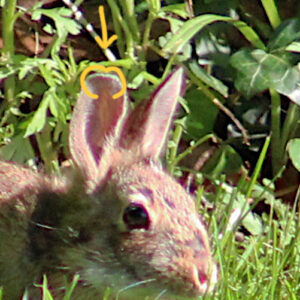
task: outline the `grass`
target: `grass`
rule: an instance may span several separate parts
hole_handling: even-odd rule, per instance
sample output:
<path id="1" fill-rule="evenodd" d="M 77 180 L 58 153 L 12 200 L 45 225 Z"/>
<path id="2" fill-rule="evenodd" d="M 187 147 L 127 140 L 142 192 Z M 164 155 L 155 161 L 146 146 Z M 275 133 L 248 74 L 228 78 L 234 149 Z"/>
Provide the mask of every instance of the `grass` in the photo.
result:
<path id="1" fill-rule="evenodd" d="M 290 161 L 287 144 L 299 137 L 299 99 L 295 99 L 292 92 L 297 90 L 296 84 L 291 91 L 285 89 L 287 82 L 280 83 L 273 75 L 283 70 L 287 76 L 296 72 L 294 68 L 300 60 L 297 52 L 292 55 L 286 48 L 299 45 L 299 20 L 292 23 L 285 22 L 283 13 L 273 0 L 261 1 L 261 8 L 269 20 L 261 20 L 258 15 L 241 6 L 227 8 L 238 12 L 247 10 L 238 21 L 232 17 L 219 14 L 217 2 L 211 1 L 211 15 L 203 13 L 195 1 L 194 8 L 199 15 L 193 18 L 187 13 L 185 1 L 165 1 L 168 5 L 161 7 L 160 1 L 150 0 L 137 4 L 133 1 L 109 0 L 108 4 L 114 32 L 118 34 L 117 46 L 120 59 L 102 62 L 103 66 L 120 66 L 126 76 L 129 87 L 133 89 L 132 96 L 138 102 L 153 90 L 152 84 L 158 85 L 176 65 L 185 64 L 187 72 L 187 92 L 182 102 L 184 111 L 176 123 L 166 160 L 168 168 L 174 176 L 181 176 L 185 171 L 194 174 L 197 184 L 197 199 L 201 213 L 207 220 L 215 257 L 219 265 L 220 278 L 214 293 L 198 299 L 252 299 L 259 300 L 300 299 L 300 225 L 299 182 L 286 188 L 294 192 L 294 198 L 288 203 L 278 196 L 277 179 L 285 176 L 286 172 L 299 165 L 300 158 Z M 66 8 L 42 10 L 39 5 L 27 10 L 16 6 L 16 1 L 2 1 L 2 35 L 5 47 L 1 50 L 0 79 L 6 78 L 1 94 L 0 121 L 0 158 L 32 165 L 37 153 L 47 171 L 57 171 L 62 160 L 68 157 L 66 139 L 72 106 L 77 96 L 80 73 L 88 66 L 98 63 L 85 60 L 77 62 L 72 48 L 68 46 L 68 57 L 61 58 L 60 51 L 62 45 L 67 43 L 68 33 L 79 34 L 79 27 Z M 16 54 L 13 31 L 15 20 L 25 13 L 35 20 L 41 15 L 47 16 L 56 25 L 52 27 L 53 41 L 41 56 L 25 57 Z M 211 139 L 219 147 L 205 162 L 209 165 L 198 171 L 185 166 L 184 161 L 189 155 L 193 156 L 198 147 L 205 146 Z M 201 40 L 232 53 L 225 60 L 232 63 L 224 66 L 219 62 L 224 60 L 224 53 L 214 52 L 216 59 L 201 68 L 197 62 L 202 59 L 200 53 L 196 60 L 192 55 L 192 48 L 201 53 Z M 214 129 L 224 127 L 217 118 L 217 114 L 226 114 L 238 128 L 233 130 L 237 138 L 221 138 Z M 156 39 L 151 36 L 151 31 L 155 23 L 162 19 L 167 20 L 170 28 Z M 244 152 L 245 131 L 252 144 L 246 149 L 258 148 L 248 170 Z M 151 74 L 146 67 L 152 63 L 147 56 L 149 52 L 159 57 L 158 63 L 166 62 L 157 74 Z M 264 103 L 268 107 L 271 123 L 244 117 L 251 112 L 261 116 L 266 112 L 259 106 Z M 234 35 L 237 31 L 245 39 L 238 45 L 233 41 L 224 39 L 225 29 Z M 42 290 L 43 300 L 53 299 L 49 290 L 46 276 L 43 283 L 36 287 Z M 75 276 L 71 285 L 67 288 L 64 300 L 72 299 L 72 294 L 79 279 Z M 22 109 L 22 103 L 27 103 L 38 98 L 39 105 L 33 106 L 28 113 Z M 258 53 L 267 64 L 262 65 L 248 59 Z M 223 69 L 223 77 L 212 71 L 212 65 Z M 239 174 L 239 179 L 231 182 L 229 177 L 233 174 Z M 205 180 L 209 180 L 213 190 L 204 188 Z M 29 135 L 36 140 L 35 147 L 28 140 Z M 196 108 L 205 103 L 204 114 Z M 187 145 L 183 151 L 179 151 L 181 143 Z M 206 26 L 223 21 L 221 26 Z M 257 82 L 253 80 L 255 74 L 260 76 Z M 278 68 L 276 72 L 271 68 L 275 63 Z M 280 32 L 286 32 L 284 41 Z M 23 300 L 30 298 L 25 292 Z M 258 132 L 263 139 L 256 138 Z M 104 299 L 109 299 L 108 291 Z M 139 18 L 144 15 L 143 23 Z M 221 104 L 216 107 L 216 100 Z"/>

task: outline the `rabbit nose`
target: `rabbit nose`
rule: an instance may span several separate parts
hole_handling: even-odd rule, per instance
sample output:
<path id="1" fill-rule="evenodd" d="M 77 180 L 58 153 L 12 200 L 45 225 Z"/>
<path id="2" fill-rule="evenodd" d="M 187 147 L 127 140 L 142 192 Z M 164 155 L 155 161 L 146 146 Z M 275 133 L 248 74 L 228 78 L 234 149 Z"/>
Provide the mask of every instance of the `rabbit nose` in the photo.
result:
<path id="1" fill-rule="evenodd" d="M 206 293 L 208 293 L 212 291 L 217 281 L 217 268 L 215 264 L 213 264 L 210 274 L 204 273 L 204 271 L 199 269 L 195 264 L 193 267 L 192 274 L 194 283 L 196 287 L 200 292 L 201 294 Z"/>
<path id="2" fill-rule="evenodd" d="M 192 268 L 192 279 L 194 283 L 194 284 L 198 290 L 202 293 L 204 292 L 207 286 L 207 282 L 208 280 L 206 274 L 205 274 L 200 270 L 198 268 L 195 264 Z"/>

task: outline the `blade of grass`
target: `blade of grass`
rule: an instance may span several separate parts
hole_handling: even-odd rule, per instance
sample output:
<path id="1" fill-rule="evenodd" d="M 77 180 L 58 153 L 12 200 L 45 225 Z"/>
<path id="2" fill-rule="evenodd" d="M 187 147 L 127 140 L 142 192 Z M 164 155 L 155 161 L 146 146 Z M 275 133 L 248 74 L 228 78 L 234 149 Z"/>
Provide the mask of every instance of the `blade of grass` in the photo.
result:
<path id="1" fill-rule="evenodd" d="M 64 296 L 63 300 L 70 300 L 73 298 L 71 297 L 74 290 L 79 280 L 79 276 L 77 273 L 73 278 L 72 282 L 65 295 Z"/>
<path id="2" fill-rule="evenodd" d="M 273 176 L 275 176 L 276 175 L 283 164 L 283 160 L 284 154 L 281 150 L 282 149 L 281 144 L 281 133 L 280 135 L 281 127 L 281 99 L 279 94 L 275 90 L 271 88 L 270 90 L 271 102 L 271 130 L 272 134 L 271 143 L 271 150 L 272 156 L 271 154 L 272 162 L 272 168 Z"/>
<path id="3" fill-rule="evenodd" d="M 164 52 L 176 53 L 180 51 L 188 42 L 192 37 L 207 25 L 211 24 L 215 22 L 225 22 L 233 24 L 244 36 L 254 47 L 264 50 L 266 48 L 264 44 L 261 40 L 256 32 L 249 26 L 244 22 L 236 20 L 230 17 L 216 15 L 210 14 L 205 14 L 197 17 L 186 22 L 184 24 L 179 30 L 168 42 L 163 49 Z"/>
<path id="4" fill-rule="evenodd" d="M 271 25 L 273 29 L 274 29 L 280 25 L 281 21 L 278 10 L 274 1 L 275 0 L 261 0 L 262 4 L 267 15 Z"/>
<path id="5" fill-rule="evenodd" d="M 208 134 L 206 135 L 198 140 L 198 141 L 194 143 L 188 148 L 183 152 L 178 155 L 172 162 L 170 168 L 171 170 L 185 157 L 189 154 L 191 154 L 193 150 L 199 146 L 201 144 L 210 139 L 214 138 L 214 135 L 212 134 Z"/>
<path id="6" fill-rule="evenodd" d="M 289 106 L 285 120 L 282 127 L 282 132 L 281 136 L 282 142 L 281 140 L 281 145 L 283 149 L 280 151 L 284 152 L 287 144 L 288 140 L 294 137 L 294 135 L 299 127 L 300 123 L 299 122 L 300 114 L 300 110 L 299 106 L 291 101 L 289 104 Z"/>
<path id="7" fill-rule="evenodd" d="M 270 137 L 269 135 L 266 139 L 262 149 L 256 165 L 249 184 L 248 189 L 246 193 L 246 197 L 248 198 L 250 197 L 254 186 L 261 171 L 263 163 L 265 159 L 270 142 Z"/>

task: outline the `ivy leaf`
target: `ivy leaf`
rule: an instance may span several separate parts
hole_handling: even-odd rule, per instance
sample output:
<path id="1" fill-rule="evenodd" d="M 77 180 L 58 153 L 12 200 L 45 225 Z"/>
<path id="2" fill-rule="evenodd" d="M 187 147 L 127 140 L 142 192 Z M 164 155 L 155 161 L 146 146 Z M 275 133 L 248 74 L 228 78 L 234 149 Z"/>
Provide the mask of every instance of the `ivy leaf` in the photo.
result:
<path id="1" fill-rule="evenodd" d="M 187 128 L 187 132 L 197 140 L 205 135 L 213 132 L 215 121 L 219 110 L 212 102 L 209 98 L 204 95 L 200 90 L 196 89 L 191 89 L 186 93 L 185 98 L 187 100 L 188 106 L 190 113 L 188 114 L 186 124 Z"/>
<path id="2" fill-rule="evenodd" d="M 299 105 L 300 105 L 300 72 L 298 67 L 291 65 L 284 55 L 268 53 L 260 49 L 243 49 L 231 56 L 231 64 L 237 71 L 237 76 L 235 82 L 236 87 L 245 97 L 250 98 L 257 93 L 262 92 L 269 88 L 273 88 L 280 93 L 286 96 Z"/>
<path id="3" fill-rule="evenodd" d="M 270 50 L 281 49 L 287 46 L 293 42 L 300 38 L 300 19 L 298 18 L 296 19 L 290 19 L 283 22 L 280 25 L 272 35 L 268 44 L 268 49 Z"/>
<path id="4" fill-rule="evenodd" d="M 287 146 L 288 151 L 289 155 L 290 158 L 295 168 L 300 172 L 300 138 L 296 138 L 291 140 L 290 140 Z"/>

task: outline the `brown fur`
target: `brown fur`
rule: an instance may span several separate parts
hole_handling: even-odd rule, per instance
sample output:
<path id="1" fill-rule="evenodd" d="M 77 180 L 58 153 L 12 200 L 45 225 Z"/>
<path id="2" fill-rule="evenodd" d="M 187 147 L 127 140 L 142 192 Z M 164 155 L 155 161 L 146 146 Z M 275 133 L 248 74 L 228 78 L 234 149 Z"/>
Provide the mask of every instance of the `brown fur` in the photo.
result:
<path id="1" fill-rule="evenodd" d="M 50 177 L 10 163 L 0 161 L 0 283 L 4 288 L 4 300 L 19 299 L 27 288 L 33 300 L 39 298 L 39 290 L 32 284 L 42 282 L 43 273 L 47 275 L 49 284 L 56 299 L 62 299 L 67 282 L 77 273 L 81 279 L 71 299 L 101 299 L 106 288 L 111 288 L 111 299 L 142 299 L 146 297 L 172 299 L 180 296 L 195 297 L 211 290 L 216 282 L 216 268 L 211 254 L 207 232 L 195 208 L 194 201 L 178 183 L 163 170 L 158 159 L 164 146 L 183 80 L 183 70 L 178 68 L 161 86 L 150 101 L 149 108 L 143 110 L 144 118 L 138 117 L 135 124 L 128 116 L 126 97 L 114 101 L 111 96 L 120 84 L 114 75 L 94 75 L 89 83 L 93 88 L 96 83 L 100 99 L 96 100 L 89 99 L 82 93 L 73 116 L 70 135 L 70 148 L 75 166 L 71 176 Z M 124 217 L 127 208 L 132 205 L 142 209 L 146 223 L 139 228 L 130 228 Z M 167 123 L 155 125 L 151 132 L 151 124 L 162 120 Z M 138 107 L 130 116 L 139 115 Z"/>

